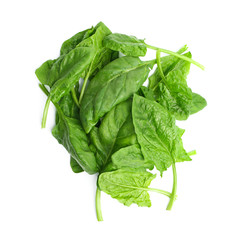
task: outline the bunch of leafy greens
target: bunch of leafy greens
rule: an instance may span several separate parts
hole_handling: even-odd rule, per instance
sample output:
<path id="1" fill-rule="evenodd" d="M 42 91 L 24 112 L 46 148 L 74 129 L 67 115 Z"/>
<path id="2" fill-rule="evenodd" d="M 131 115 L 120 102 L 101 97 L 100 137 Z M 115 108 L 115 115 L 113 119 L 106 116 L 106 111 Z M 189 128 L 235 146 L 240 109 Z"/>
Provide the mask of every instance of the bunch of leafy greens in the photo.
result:
<path id="1" fill-rule="evenodd" d="M 170 198 L 167 210 L 171 210 L 173 204 L 176 198 L 177 178 L 175 165 L 177 162 L 190 161 L 194 151 L 187 153 L 183 147 L 182 138 L 184 130 L 176 126 L 176 120 L 186 120 L 190 115 L 198 112 L 206 106 L 206 100 L 198 94 L 193 92 L 188 86 L 186 79 L 192 63 L 203 69 L 202 65 L 193 60 L 186 46 L 175 52 L 160 48 L 154 47 L 135 37 L 111 32 L 101 21 L 96 26 L 78 33 L 63 43 L 58 58 L 44 62 L 35 72 L 40 82 L 40 87 L 48 97 L 45 105 L 41 127 L 45 127 L 48 110 L 50 102 L 54 104 L 57 111 L 55 124 L 52 133 L 59 143 L 63 145 L 70 155 L 70 163 L 72 170 L 76 173 L 85 172 L 98 175 L 96 198 L 96 204 L 97 220 L 102 221 L 100 198 L 102 190 L 128 207 L 133 203 L 139 206 L 151 206 L 149 191 L 158 192 Z M 171 192 L 149 187 L 151 181 L 157 176 L 149 172 L 155 168 L 159 171 L 161 176 L 171 165 L 173 170 L 173 188 Z M 156 50 L 156 59 L 149 61 L 142 61 L 139 57 L 145 56 L 148 49 Z M 156 64 L 157 67 L 153 74 L 149 76 L 150 71 Z M 148 87 L 143 86 L 147 79 L 149 83 Z M 166 53 L 168 56 L 160 57 L 161 53 Z"/>

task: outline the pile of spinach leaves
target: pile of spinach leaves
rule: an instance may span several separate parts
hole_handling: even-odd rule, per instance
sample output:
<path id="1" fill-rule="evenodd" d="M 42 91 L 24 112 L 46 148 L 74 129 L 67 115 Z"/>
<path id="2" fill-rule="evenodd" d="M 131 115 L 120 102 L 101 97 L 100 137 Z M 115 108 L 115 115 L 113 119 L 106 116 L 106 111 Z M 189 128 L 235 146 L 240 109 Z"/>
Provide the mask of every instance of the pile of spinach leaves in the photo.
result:
<path id="1" fill-rule="evenodd" d="M 60 50 L 60 55 L 57 59 L 45 61 L 35 72 L 40 82 L 39 86 L 47 96 L 42 122 L 42 128 L 45 127 L 49 104 L 53 103 L 57 110 L 55 124 L 52 133 L 59 143 L 63 145 L 70 155 L 70 166 L 75 173 L 85 172 L 98 175 L 96 197 L 96 204 L 97 220 L 102 221 L 100 197 L 102 190 L 128 207 L 133 203 L 139 206 L 151 206 L 149 191 L 158 192 L 170 198 L 167 208 L 170 211 L 176 198 L 177 178 L 175 165 L 177 162 L 190 161 L 194 151 L 187 153 L 183 147 L 182 138 L 184 131 L 176 125 L 176 120 L 186 120 L 190 115 L 198 112 L 206 106 L 206 100 L 198 94 L 193 92 L 189 87 L 186 80 L 192 63 L 203 69 L 202 65 L 193 60 L 186 46 L 175 52 L 149 45 L 135 37 L 111 32 L 101 21 L 96 26 L 78 33 L 63 43 Z M 159 171 L 161 176 L 170 166 L 173 171 L 173 188 L 171 192 L 148 187 L 156 175 L 150 172 L 155 168 Z M 145 56 L 148 49 L 156 51 L 156 59 L 149 61 L 144 61 L 139 58 Z M 155 65 L 157 66 L 153 74 L 149 76 Z M 148 87 L 142 86 L 148 79 Z M 167 56 L 161 57 L 161 53 L 167 53 Z"/>

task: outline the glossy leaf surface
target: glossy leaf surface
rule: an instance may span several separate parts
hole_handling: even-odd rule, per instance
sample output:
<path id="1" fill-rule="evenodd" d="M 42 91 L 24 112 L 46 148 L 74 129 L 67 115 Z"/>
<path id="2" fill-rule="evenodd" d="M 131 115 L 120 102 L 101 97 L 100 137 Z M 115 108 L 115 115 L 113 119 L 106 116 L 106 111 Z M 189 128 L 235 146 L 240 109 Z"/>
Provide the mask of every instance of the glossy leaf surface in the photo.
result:
<path id="1" fill-rule="evenodd" d="M 147 51 L 147 48 L 143 40 L 137 39 L 137 38 L 133 36 L 129 36 L 124 34 L 114 33 L 115 34 L 111 34 L 104 38 L 103 42 L 104 46 L 112 50 L 118 51 L 123 53 L 124 55 L 129 56 L 139 57 L 140 56 L 145 56 Z"/>
<path id="2" fill-rule="evenodd" d="M 81 121 L 86 133 L 89 133 L 92 128 L 104 114 L 110 111 L 113 107 L 129 98 L 132 94 L 136 92 L 146 80 L 150 70 L 150 64 L 146 62 L 142 62 L 139 58 L 129 57 L 123 57 L 115 60 L 107 65 L 102 69 L 98 73 L 91 81 L 86 91 L 83 99 L 81 104 L 80 117 Z"/>
<path id="3" fill-rule="evenodd" d="M 131 145 L 136 143 L 136 137 L 131 117 L 131 112 L 132 100 L 130 99 L 123 102 L 114 107 L 104 118 L 100 124 L 99 128 L 95 127 L 91 130 L 90 136 L 92 144 L 96 147 L 97 151 L 96 156 L 99 168 L 102 170 L 111 162 L 111 155 L 120 148 Z"/>
<path id="4" fill-rule="evenodd" d="M 93 174 L 99 171 L 98 170 L 96 160 L 94 154 L 89 147 L 89 141 L 81 125 L 79 120 L 72 118 L 67 117 L 63 114 L 59 112 L 59 121 L 57 125 L 52 129 L 53 136 L 57 139 L 59 143 L 63 145 L 70 154 L 84 170 L 90 174 Z"/>

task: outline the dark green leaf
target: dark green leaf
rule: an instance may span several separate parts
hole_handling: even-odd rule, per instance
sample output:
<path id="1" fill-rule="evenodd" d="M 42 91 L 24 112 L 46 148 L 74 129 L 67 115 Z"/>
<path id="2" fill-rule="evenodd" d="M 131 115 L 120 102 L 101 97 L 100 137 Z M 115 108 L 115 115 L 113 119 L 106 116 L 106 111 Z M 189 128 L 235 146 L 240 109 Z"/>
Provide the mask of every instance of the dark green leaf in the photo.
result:
<path id="1" fill-rule="evenodd" d="M 127 206 L 129 206 L 134 203 L 140 206 L 145 206 L 150 207 L 151 203 L 150 198 L 148 192 L 148 187 L 153 179 L 156 176 L 148 172 L 133 172 L 122 170 L 115 170 L 117 171 L 102 173 L 99 177 L 98 183 L 101 190 L 108 194 L 113 198 L 117 199 L 120 202 Z"/>
<path id="2" fill-rule="evenodd" d="M 173 163 L 179 158 L 178 156 L 183 148 L 182 147 L 182 143 L 181 136 L 179 128 L 175 124 L 175 118 L 164 108 L 159 104 L 155 102 L 142 97 L 135 94 L 133 101 L 133 121 L 138 141 L 141 147 L 142 152 L 144 157 L 147 161 L 151 161 L 161 173 L 167 169 Z"/>
<path id="3" fill-rule="evenodd" d="M 142 62 L 139 58 L 129 57 L 123 57 L 115 60 L 107 65 L 102 69 L 98 73 L 91 81 L 86 91 L 81 104 L 80 117 L 81 121 L 86 133 L 90 132 L 93 126 L 95 126 L 100 118 L 106 113 L 110 111 L 113 107 L 127 99 L 134 93 L 138 90 L 145 81 L 149 73 L 151 65 L 149 62 Z"/>
<path id="4" fill-rule="evenodd" d="M 147 48 L 143 40 L 140 40 L 133 36 L 129 36 L 124 34 L 114 33 L 115 34 L 111 34 L 104 38 L 103 43 L 104 46 L 112 50 L 118 51 L 121 52 L 127 56 L 132 56 L 136 57 L 141 56 L 145 56 L 147 51 Z"/>
<path id="5" fill-rule="evenodd" d="M 94 127 L 90 133 L 90 137 L 93 145 L 96 147 L 97 151 L 96 156 L 98 164 L 101 170 L 104 170 L 104 167 L 110 163 L 111 159 L 111 155 L 120 148 L 131 145 L 136 143 L 136 137 L 131 117 L 131 112 L 132 100 L 130 99 L 123 102 L 114 107 L 104 118 L 101 123 L 99 128 Z"/>
<path id="6" fill-rule="evenodd" d="M 73 86 L 78 82 L 80 77 L 81 77 L 82 73 L 91 62 L 96 51 L 92 48 L 80 47 L 82 48 L 76 48 L 70 51 L 67 55 L 63 55 L 56 60 L 49 60 L 45 63 L 39 68 L 35 72 L 40 81 L 41 82 L 51 87 L 50 93 L 51 99 L 54 103 L 58 102 L 62 97 L 68 94 Z"/>
<path id="7" fill-rule="evenodd" d="M 112 161 L 114 165 L 118 168 L 138 169 L 143 169 L 143 170 L 147 169 L 147 168 L 152 170 L 153 169 L 153 165 L 152 163 L 145 160 L 142 154 L 139 144 L 135 144 L 124 148 L 122 148 L 116 152 L 112 155 Z"/>
<path id="8" fill-rule="evenodd" d="M 200 111 L 207 106 L 207 102 L 206 102 L 205 98 L 204 98 L 198 94 L 193 92 L 192 95 L 192 101 L 190 110 L 190 114 L 194 114 Z"/>
<path id="9" fill-rule="evenodd" d="M 72 169 L 74 173 L 79 173 L 84 171 L 82 168 L 73 157 L 70 157 L 70 163 L 71 169 Z"/>
<path id="10" fill-rule="evenodd" d="M 63 145 L 70 154 L 84 170 L 90 174 L 93 174 L 99 171 L 98 170 L 96 160 L 94 154 L 89 147 L 89 142 L 85 133 L 82 128 L 79 120 L 67 117 L 59 109 L 59 121 L 57 125 L 52 129 L 53 136 L 57 139 L 59 143 Z"/>
<path id="11" fill-rule="evenodd" d="M 68 53 L 72 50 L 81 42 L 92 35 L 93 34 L 95 30 L 93 26 L 92 28 L 85 30 L 76 34 L 64 42 L 63 43 L 60 50 L 60 55 L 63 55 Z"/>

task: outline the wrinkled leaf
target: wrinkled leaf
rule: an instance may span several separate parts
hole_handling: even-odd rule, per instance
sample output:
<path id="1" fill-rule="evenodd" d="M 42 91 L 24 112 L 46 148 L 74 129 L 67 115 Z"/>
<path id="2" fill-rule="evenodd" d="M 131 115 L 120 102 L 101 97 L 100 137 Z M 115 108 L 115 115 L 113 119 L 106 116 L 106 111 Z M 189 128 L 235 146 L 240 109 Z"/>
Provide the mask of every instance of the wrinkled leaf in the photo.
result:
<path id="1" fill-rule="evenodd" d="M 155 96 L 156 100 L 173 114 L 177 120 L 185 120 L 189 117 L 192 98 L 192 91 L 188 86 L 186 80 L 188 74 L 190 69 L 190 63 L 181 59 L 177 61 L 175 66 L 173 65 L 171 70 L 165 75 L 164 72 L 165 79 L 160 81 L 156 87 L 154 91 Z M 190 53 L 185 54 L 186 57 L 192 57 Z"/>
<path id="2" fill-rule="evenodd" d="M 138 141 L 141 147 L 142 152 L 145 159 L 152 162 L 161 173 L 171 166 L 171 164 L 175 162 L 179 154 L 181 154 L 182 144 L 181 136 L 179 128 L 175 124 L 175 118 L 164 108 L 159 104 L 155 102 L 134 94 L 132 113 L 133 113 L 133 121 Z"/>
<path id="3" fill-rule="evenodd" d="M 115 166 L 119 169 L 119 168 L 138 169 L 144 169 L 142 170 L 148 169 L 152 170 L 153 169 L 153 165 L 152 163 L 145 160 L 142 154 L 139 144 L 135 144 L 124 148 L 122 148 L 116 152 L 112 155 L 112 161 Z"/>
<path id="4" fill-rule="evenodd" d="M 139 95 L 148 99 L 151 100 L 155 101 L 154 93 L 153 90 L 144 86 L 143 86 L 139 89 L 138 94 Z"/>
<path id="5" fill-rule="evenodd" d="M 108 194 L 113 198 L 117 199 L 120 202 L 127 206 L 129 206 L 134 203 L 140 206 L 145 206 L 150 207 L 151 203 L 150 198 L 148 192 L 148 187 L 153 179 L 156 176 L 148 172 L 133 172 L 122 170 L 115 170 L 117 171 L 102 173 L 99 177 L 98 184 L 101 190 Z"/>
<path id="6" fill-rule="evenodd" d="M 129 36 L 124 34 L 114 33 L 115 34 L 111 34 L 104 38 L 103 43 L 104 46 L 112 50 L 118 51 L 123 53 L 124 55 L 129 56 L 139 57 L 140 56 L 145 56 L 147 51 L 147 48 L 143 40 L 140 40 L 133 36 Z"/>
<path id="7" fill-rule="evenodd" d="M 107 65 L 102 69 L 98 73 L 91 81 L 86 91 L 81 104 L 80 117 L 81 121 L 86 133 L 89 133 L 93 126 L 95 126 L 100 118 L 106 113 L 110 111 L 113 107 L 129 98 L 131 95 L 137 91 L 145 81 L 149 73 L 151 65 L 149 62 L 142 62 L 139 58 L 129 57 L 123 57 L 115 60 Z"/>

